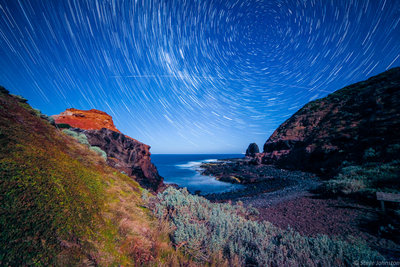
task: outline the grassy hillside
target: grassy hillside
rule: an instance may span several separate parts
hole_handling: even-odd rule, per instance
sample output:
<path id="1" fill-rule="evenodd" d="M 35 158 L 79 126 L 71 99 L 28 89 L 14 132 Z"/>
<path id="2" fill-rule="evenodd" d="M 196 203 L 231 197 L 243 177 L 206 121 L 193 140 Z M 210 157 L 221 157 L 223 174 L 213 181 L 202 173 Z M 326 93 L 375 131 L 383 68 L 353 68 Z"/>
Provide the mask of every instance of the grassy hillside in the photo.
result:
<path id="1" fill-rule="evenodd" d="M 287 265 L 334 266 L 345 266 L 360 260 L 381 260 L 381 256 L 361 242 L 350 240 L 345 241 L 331 239 L 326 236 L 312 238 L 301 235 L 291 230 L 282 230 L 267 222 L 257 222 L 255 210 L 236 205 L 212 203 L 201 197 L 190 195 L 184 190 L 167 189 L 153 198 L 131 178 L 106 165 L 103 155 L 89 146 L 87 140 L 74 133 L 65 132 L 51 125 L 51 119 L 30 107 L 23 98 L 11 95 L 0 86 L 0 266 L 23 266 L 27 265 L 46 266 L 241 266 Z"/>
<path id="2" fill-rule="evenodd" d="M 86 264 L 84 265 L 98 264 L 102 266 L 131 266 L 141 264 L 153 265 L 175 261 L 182 261 L 169 244 L 167 233 L 160 230 L 158 222 L 143 205 L 141 188 L 134 180 L 107 166 L 103 157 L 56 128 L 39 116 L 40 112 L 31 108 L 23 98 L 10 95 L 4 88 L 0 88 L 0 256 L 0 266 L 41 265 L 56 265 L 61 266 Z"/>

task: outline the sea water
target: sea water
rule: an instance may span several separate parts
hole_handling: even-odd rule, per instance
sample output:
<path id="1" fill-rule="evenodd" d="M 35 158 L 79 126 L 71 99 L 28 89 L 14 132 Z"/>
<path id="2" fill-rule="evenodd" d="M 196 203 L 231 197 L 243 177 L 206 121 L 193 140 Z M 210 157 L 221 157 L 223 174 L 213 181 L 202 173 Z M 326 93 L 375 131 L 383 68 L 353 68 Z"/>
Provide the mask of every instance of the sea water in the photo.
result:
<path id="1" fill-rule="evenodd" d="M 244 154 L 151 154 L 152 161 L 158 169 L 160 175 L 164 177 L 164 182 L 177 184 L 181 187 L 186 187 L 191 193 L 195 193 L 196 191 L 200 191 L 200 194 L 220 193 L 234 190 L 240 188 L 241 185 L 227 183 L 216 180 L 213 176 L 200 175 L 200 165 L 204 162 L 211 162 L 219 160 L 217 159 L 239 158 L 243 158 Z"/>

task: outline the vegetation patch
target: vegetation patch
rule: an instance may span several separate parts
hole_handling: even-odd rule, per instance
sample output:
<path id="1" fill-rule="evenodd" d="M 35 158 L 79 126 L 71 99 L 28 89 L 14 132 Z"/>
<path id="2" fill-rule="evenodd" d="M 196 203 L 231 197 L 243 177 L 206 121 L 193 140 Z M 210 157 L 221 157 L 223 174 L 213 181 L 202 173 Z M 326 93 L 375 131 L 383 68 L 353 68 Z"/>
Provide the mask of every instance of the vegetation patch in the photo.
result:
<path id="1" fill-rule="evenodd" d="M 374 261 L 383 259 L 380 255 L 368 247 L 365 242 L 358 240 L 347 240 L 347 241 L 332 239 L 326 236 L 311 237 L 303 236 L 292 230 L 283 230 L 267 222 L 254 221 L 255 209 L 247 209 L 240 205 L 212 203 L 202 197 L 191 195 L 184 189 L 178 190 L 170 188 L 158 194 L 154 212 L 161 221 L 165 220 L 174 228 L 170 236 L 176 247 L 199 262 L 211 264 L 219 254 L 231 266 L 241 266 L 245 265 L 258 266 L 342 266 L 351 265 L 360 260 Z"/>
<path id="2" fill-rule="evenodd" d="M 140 198 L 141 186 L 131 178 L 106 165 L 102 158 L 86 145 L 80 144 L 45 121 L 26 103 L 21 103 L 14 97 L 7 94 L 5 90 L 0 90 L 0 245 L 0 266 L 136 266 L 141 265 L 158 266 L 162 264 L 173 266 L 180 265 L 188 266 L 188 261 L 173 249 L 169 241 L 167 228 L 163 227 L 147 208 L 145 202 Z"/>
<path id="3" fill-rule="evenodd" d="M 360 165 L 355 165 L 343 167 L 340 171 L 338 175 L 331 180 L 327 181 L 322 185 L 321 189 L 327 193 L 349 195 L 361 193 L 362 194 L 373 194 L 378 191 L 396 193 L 400 193 L 400 185 L 399 181 L 400 173 L 400 160 L 396 160 L 388 163 L 371 162 Z M 364 157 L 369 158 L 375 155 L 373 150 L 366 150 Z"/>
<path id="4" fill-rule="evenodd" d="M 72 137 L 78 141 L 78 142 L 87 146 L 88 146 L 89 149 L 95 152 L 99 155 L 105 160 L 107 160 L 107 155 L 105 151 L 104 151 L 99 147 L 95 146 L 91 146 L 89 143 L 87 136 L 83 133 L 76 132 L 68 129 L 63 129 L 62 131 L 66 134 Z"/>
<path id="5" fill-rule="evenodd" d="M 67 129 L 71 128 L 71 125 L 67 124 L 56 124 L 57 127 L 61 129 Z"/>

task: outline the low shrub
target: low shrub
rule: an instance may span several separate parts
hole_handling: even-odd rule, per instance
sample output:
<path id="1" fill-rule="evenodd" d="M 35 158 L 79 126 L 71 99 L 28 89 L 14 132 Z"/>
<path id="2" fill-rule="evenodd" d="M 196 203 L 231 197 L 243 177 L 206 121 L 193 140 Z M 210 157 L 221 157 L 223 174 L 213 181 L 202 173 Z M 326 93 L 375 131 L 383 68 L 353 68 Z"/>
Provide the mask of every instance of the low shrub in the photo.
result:
<path id="1" fill-rule="evenodd" d="M 330 239 L 326 236 L 311 237 L 303 236 L 292 230 L 283 230 L 269 223 L 252 220 L 251 211 L 241 205 L 237 205 L 213 203 L 202 197 L 191 195 L 186 189 L 177 190 L 173 188 L 169 188 L 157 195 L 157 203 L 154 209 L 155 215 L 161 220 L 168 221 L 175 230 L 171 233 L 171 238 L 176 247 L 192 257 L 199 262 L 210 263 L 215 256 L 222 253 L 223 257 L 229 261 L 229 265 L 235 265 L 232 259 L 239 259 L 239 265 L 264 266 L 341 266 L 350 265 L 359 260 L 377 260 L 382 258 L 377 252 L 372 250 L 363 242 L 354 240 L 346 241 Z"/>
<path id="2" fill-rule="evenodd" d="M 386 152 L 390 154 L 397 155 L 400 153 L 400 144 L 391 144 L 393 145 L 389 145 L 386 150 Z"/>
<path id="3" fill-rule="evenodd" d="M 334 194 L 344 194 L 346 195 L 353 194 L 362 190 L 366 188 L 365 184 L 364 184 L 363 180 L 351 179 L 335 179 L 333 180 L 327 181 L 324 186 L 325 190 Z"/>
<path id="4" fill-rule="evenodd" d="M 13 97 L 17 99 L 20 103 L 27 103 L 28 100 L 25 98 L 19 95 L 12 95 Z"/>
<path id="5" fill-rule="evenodd" d="M 61 130 L 64 132 L 64 133 L 74 138 L 80 143 L 85 145 L 90 146 L 90 145 L 87 138 L 85 134 L 76 132 L 68 129 Z"/>
<path id="6" fill-rule="evenodd" d="M 63 131 L 62 129 L 62 132 L 76 139 L 77 139 L 78 135 L 78 133 L 74 131 L 68 129 L 64 129 Z"/>
<path id="7" fill-rule="evenodd" d="M 322 185 L 321 189 L 327 193 L 348 195 L 356 193 L 368 192 L 373 193 L 377 191 L 396 192 L 400 192 L 400 185 L 399 181 L 400 173 L 400 161 L 396 160 L 388 163 L 378 163 L 372 162 L 361 165 L 355 165 L 342 168 L 338 174 L 331 180 L 327 181 Z"/>
<path id="8" fill-rule="evenodd" d="M 86 135 L 83 133 L 77 132 L 67 129 L 63 129 L 62 131 L 66 134 L 72 137 L 82 144 L 87 145 L 90 150 L 94 151 L 104 158 L 104 160 L 107 160 L 107 155 L 105 151 L 104 151 L 99 147 L 95 146 L 91 146 L 88 140 Z"/>
<path id="9" fill-rule="evenodd" d="M 142 191 L 141 199 L 142 197 L 143 201 L 147 203 L 149 200 L 149 194 L 150 194 L 148 190 L 144 189 Z"/>
<path id="10" fill-rule="evenodd" d="M 71 125 L 63 123 L 61 124 L 56 124 L 57 127 L 61 129 L 67 129 L 71 128 Z"/>
<path id="11" fill-rule="evenodd" d="M 36 108 L 32 108 L 32 109 L 34 113 L 33 115 L 37 115 L 35 116 L 40 117 L 42 113 L 41 112 L 40 110 Z"/>
<path id="12" fill-rule="evenodd" d="M 376 149 L 370 148 L 366 149 L 364 152 L 363 159 L 366 160 L 370 160 L 376 157 L 377 155 L 376 151 L 374 150 Z"/>
<path id="13" fill-rule="evenodd" d="M 77 139 L 79 143 L 86 145 L 89 147 L 90 147 L 90 145 L 86 135 L 82 133 L 78 133 Z"/>
<path id="14" fill-rule="evenodd" d="M 93 152 L 94 151 L 104 158 L 104 160 L 107 160 L 107 156 L 106 152 L 101 149 L 100 147 L 94 146 L 90 146 L 90 148 Z"/>

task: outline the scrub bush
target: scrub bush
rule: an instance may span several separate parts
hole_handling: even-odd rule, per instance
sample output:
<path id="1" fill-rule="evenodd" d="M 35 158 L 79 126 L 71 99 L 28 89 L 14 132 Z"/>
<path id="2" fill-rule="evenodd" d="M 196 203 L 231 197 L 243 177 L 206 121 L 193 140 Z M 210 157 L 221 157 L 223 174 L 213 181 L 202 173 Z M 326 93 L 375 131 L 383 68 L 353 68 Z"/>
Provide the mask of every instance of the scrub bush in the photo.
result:
<path id="1" fill-rule="evenodd" d="M 20 103 L 27 103 L 28 100 L 25 98 L 19 95 L 12 95 L 13 97 L 17 99 Z"/>
<path id="2" fill-rule="evenodd" d="M 72 127 L 68 124 L 62 123 L 60 124 L 56 124 L 57 128 L 64 129 L 68 129 Z"/>
<path id="3" fill-rule="evenodd" d="M 76 132 L 68 129 L 61 130 L 64 132 L 64 133 L 74 138 L 80 143 L 85 145 L 90 146 L 90 145 L 87 138 L 85 134 Z"/>
<path id="4" fill-rule="evenodd" d="M 70 130 L 69 129 L 65 129 L 63 130 L 62 131 L 62 132 L 76 139 L 77 139 L 78 135 L 78 133 Z"/>
<path id="5" fill-rule="evenodd" d="M 240 265 L 261 266 L 341 266 L 350 265 L 359 260 L 372 260 L 383 259 L 378 253 L 372 250 L 364 243 L 360 241 L 353 241 L 349 242 L 331 239 L 326 236 L 311 237 L 303 236 L 292 230 L 283 230 L 265 221 L 261 222 L 252 220 L 252 215 L 247 208 L 239 205 L 212 203 L 204 198 L 189 194 L 186 189 L 177 190 L 172 187 L 157 195 L 158 201 L 154 209 L 154 213 L 160 220 L 169 222 L 174 230 L 171 234 L 171 238 L 176 247 L 179 248 L 199 262 L 209 262 L 212 258 L 221 253 L 226 260 L 239 259 Z"/>
<path id="6" fill-rule="evenodd" d="M 107 155 L 105 151 L 103 151 L 100 147 L 94 146 L 90 146 L 90 149 L 94 151 L 104 158 L 104 160 L 107 160 Z"/>
<path id="7" fill-rule="evenodd" d="M 97 153 L 101 156 L 106 160 L 107 160 L 107 155 L 105 151 L 104 151 L 99 147 L 95 146 L 91 146 L 88 140 L 86 135 L 83 133 L 76 132 L 68 129 L 63 129 L 62 131 L 66 134 L 74 138 L 80 143 L 88 146 L 88 148 Z"/>
<path id="8" fill-rule="evenodd" d="M 363 192 L 368 192 L 373 193 L 377 191 L 398 192 L 400 191 L 400 185 L 399 181 L 400 173 L 400 161 L 396 160 L 388 163 L 368 163 L 358 166 L 350 166 L 342 168 L 337 176 L 336 176 L 331 180 L 327 181 L 322 185 L 321 189 L 329 193 L 346 195 Z"/>

